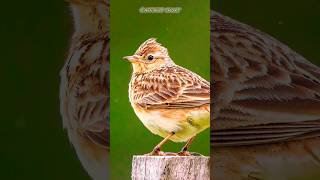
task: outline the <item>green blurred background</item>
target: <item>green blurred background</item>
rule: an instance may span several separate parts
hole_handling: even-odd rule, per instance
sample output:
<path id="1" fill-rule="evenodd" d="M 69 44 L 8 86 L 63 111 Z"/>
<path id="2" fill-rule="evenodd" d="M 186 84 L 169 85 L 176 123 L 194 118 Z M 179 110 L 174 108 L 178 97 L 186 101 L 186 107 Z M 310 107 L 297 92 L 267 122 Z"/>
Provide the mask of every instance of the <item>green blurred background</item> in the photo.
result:
<path id="1" fill-rule="evenodd" d="M 112 1 L 110 14 L 111 20 L 110 30 L 111 34 L 111 63 L 110 68 L 111 100 L 110 104 L 111 132 L 111 179 L 130 179 L 131 165 L 131 160 L 133 155 L 141 155 L 150 152 L 156 144 L 163 139 L 146 129 L 134 113 L 128 99 L 128 84 L 131 78 L 132 68 L 130 63 L 123 60 L 122 57 L 128 55 L 132 55 L 140 45 L 144 41 L 151 37 L 156 37 L 158 41 L 168 48 L 170 56 L 176 63 L 197 73 L 209 81 L 210 76 L 209 41 L 210 36 L 209 31 L 209 0 L 201 1 L 185 0 L 155 1 L 145 0 L 137 1 L 127 0 L 125 1 Z M 208 156 L 210 151 L 209 128 L 206 131 L 198 135 L 191 147 L 190 151 L 195 151 Z M 181 13 L 177 14 L 140 14 L 138 9 L 142 6 L 147 7 L 151 6 L 162 7 L 182 7 Z M 166 151 L 178 152 L 185 143 L 176 143 L 170 142 L 164 145 L 163 150 Z"/>
<path id="2" fill-rule="evenodd" d="M 47 1 L 39 0 L 33 0 L 31 1 L 2 1 L 0 14 L 1 22 L 0 28 L 1 38 L 1 50 L 0 70 L 1 92 L 1 105 L 0 112 L 1 116 L 0 141 L 0 179 L 6 180 L 19 179 L 64 180 L 75 179 L 79 180 L 84 179 L 89 179 L 87 174 L 83 169 L 71 145 L 68 141 L 66 133 L 62 127 L 62 122 L 59 110 L 59 72 L 64 63 L 66 56 L 72 32 L 72 20 L 69 5 L 62 0 L 51 0 Z"/>

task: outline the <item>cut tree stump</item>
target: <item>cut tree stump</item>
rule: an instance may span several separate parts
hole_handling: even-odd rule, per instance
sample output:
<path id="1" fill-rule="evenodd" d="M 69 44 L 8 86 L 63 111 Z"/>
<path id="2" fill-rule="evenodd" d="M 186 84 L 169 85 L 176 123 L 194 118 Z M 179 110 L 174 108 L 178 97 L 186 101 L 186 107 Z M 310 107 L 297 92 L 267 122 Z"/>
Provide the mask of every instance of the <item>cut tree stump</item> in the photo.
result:
<path id="1" fill-rule="evenodd" d="M 210 161 L 209 163 L 210 158 L 205 156 L 134 156 L 132 164 L 132 180 L 210 180 Z"/>

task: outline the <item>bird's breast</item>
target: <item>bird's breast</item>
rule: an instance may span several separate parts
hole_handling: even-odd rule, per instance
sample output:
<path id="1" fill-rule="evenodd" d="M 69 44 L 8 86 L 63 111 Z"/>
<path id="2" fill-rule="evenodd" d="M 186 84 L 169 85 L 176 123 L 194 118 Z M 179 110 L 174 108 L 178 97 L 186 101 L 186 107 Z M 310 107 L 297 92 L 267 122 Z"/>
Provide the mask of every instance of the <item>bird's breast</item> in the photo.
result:
<path id="1" fill-rule="evenodd" d="M 153 133 L 158 135 L 162 137 L 166 137 L 170 132 L 175 132 L 175 136 L 172 137 L 171 140 L 177 142 L 181 142 L 186 141 L 193 136 L 197 134 L 210 126 L 210 112 L 208 107 L 187 108 L 183 109 L 146 109 L 134 104 L 132 104 L 134 110 L 136 114 L 140 120 L 145 126 L 149 130 Z"/>

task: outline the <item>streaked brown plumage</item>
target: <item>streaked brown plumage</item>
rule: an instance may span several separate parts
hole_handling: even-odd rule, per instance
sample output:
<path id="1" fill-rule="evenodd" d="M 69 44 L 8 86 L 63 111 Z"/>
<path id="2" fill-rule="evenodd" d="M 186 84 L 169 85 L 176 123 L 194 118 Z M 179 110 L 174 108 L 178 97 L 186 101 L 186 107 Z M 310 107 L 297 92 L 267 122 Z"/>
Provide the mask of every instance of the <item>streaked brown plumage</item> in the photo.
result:
<path id="1" fill-rule="evenodd" d="M 61 71 L 60 100 L 60 106 L 63 119 L 63 126 L 67 129 L 70 142 L 72 143 L 83 166 L 91 177 L 98 180 L 103 179 L 107 179 L 108 169 L 109 131 L 109 81 L 108 77 L 109 67 L 109 35 L 107 25 L 108 8 L 107 1 L 98 1 L 70 0 L 75 22 L 75 31 L 73 36 L 69 54 L 64 66 Z"/>
<path id="2" fill-rule="evenodd" d="M 277 178 L 287 178 L 295 172 L 306 172 L 304 168 L 293 167 L 301 162 L 302 167 L 306 167 L 310 170 L 319 170 L 320 144 L 319 138 L 320 134 L 320 69 L 292 50 L 277 40 L 251 27 L 233 20 L 218 13 L 212 11 L 211 20 L 211 42 L 212 84 L 212 105 L 211 138 L 213 165 L 213 178 L 218 179 L 233 179 L 268 178 L 276 173 L 282 174 Z M 284 175 L 285 171 L 280 167 L 292 168 L 293 172 Z"/>
<path id="3" fill-rule="evenodd" d="M 165 65 L 167 66 L 162 66 L 147 73 L 135 74 L 132 78 L 131 84 L 133 88 L 131 89 L 130 93 L 131 101 L 139 106 L 147 109 L 162 108 L 174 109 L 177 108 L 185 108 L 190 107 L 201 106 L 209 103 L 209 91 L 210 93 L 208 82 L 191 72 L 181 67 L 174 65 Z"/>
<path id="4" fill-rule="evenodd" d="M 138 49 L 134 55 L 124 57 L 132 63 L 133 68 L 133 72 L 129 87 L 129 98 L 132 106 L 139 118 L 148 129 L 153 133 L 176 142 L 182 142 L 190 140 L 188 146 L 191 142 L 192 138 L 203 130 L 209 127 L 209 121 L 210 87 L 208 82 L 199 76 L 192 72 L 175 64 L 169 56 L 167 49 L 160 44 L 153 38 L 144 42 Z M 157 154 L 162 144 L 155 148 L 153 154 Z"/>

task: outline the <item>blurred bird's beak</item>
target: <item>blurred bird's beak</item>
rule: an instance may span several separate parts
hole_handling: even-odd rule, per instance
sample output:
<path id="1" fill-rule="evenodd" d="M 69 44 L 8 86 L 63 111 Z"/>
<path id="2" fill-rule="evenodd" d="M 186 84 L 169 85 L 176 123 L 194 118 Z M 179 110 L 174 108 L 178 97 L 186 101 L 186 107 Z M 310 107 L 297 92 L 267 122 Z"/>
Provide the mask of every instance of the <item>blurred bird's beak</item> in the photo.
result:
<path id="1" fill-rule="evenodd" d="M 139 56 L 135 55 L 131 55 L 133 56 L 126 56 L 122 58 L 125 60 L 129 60 L 127 61 L 134 63 L 132 62 L 137 62 L 139 60 Z"/>

